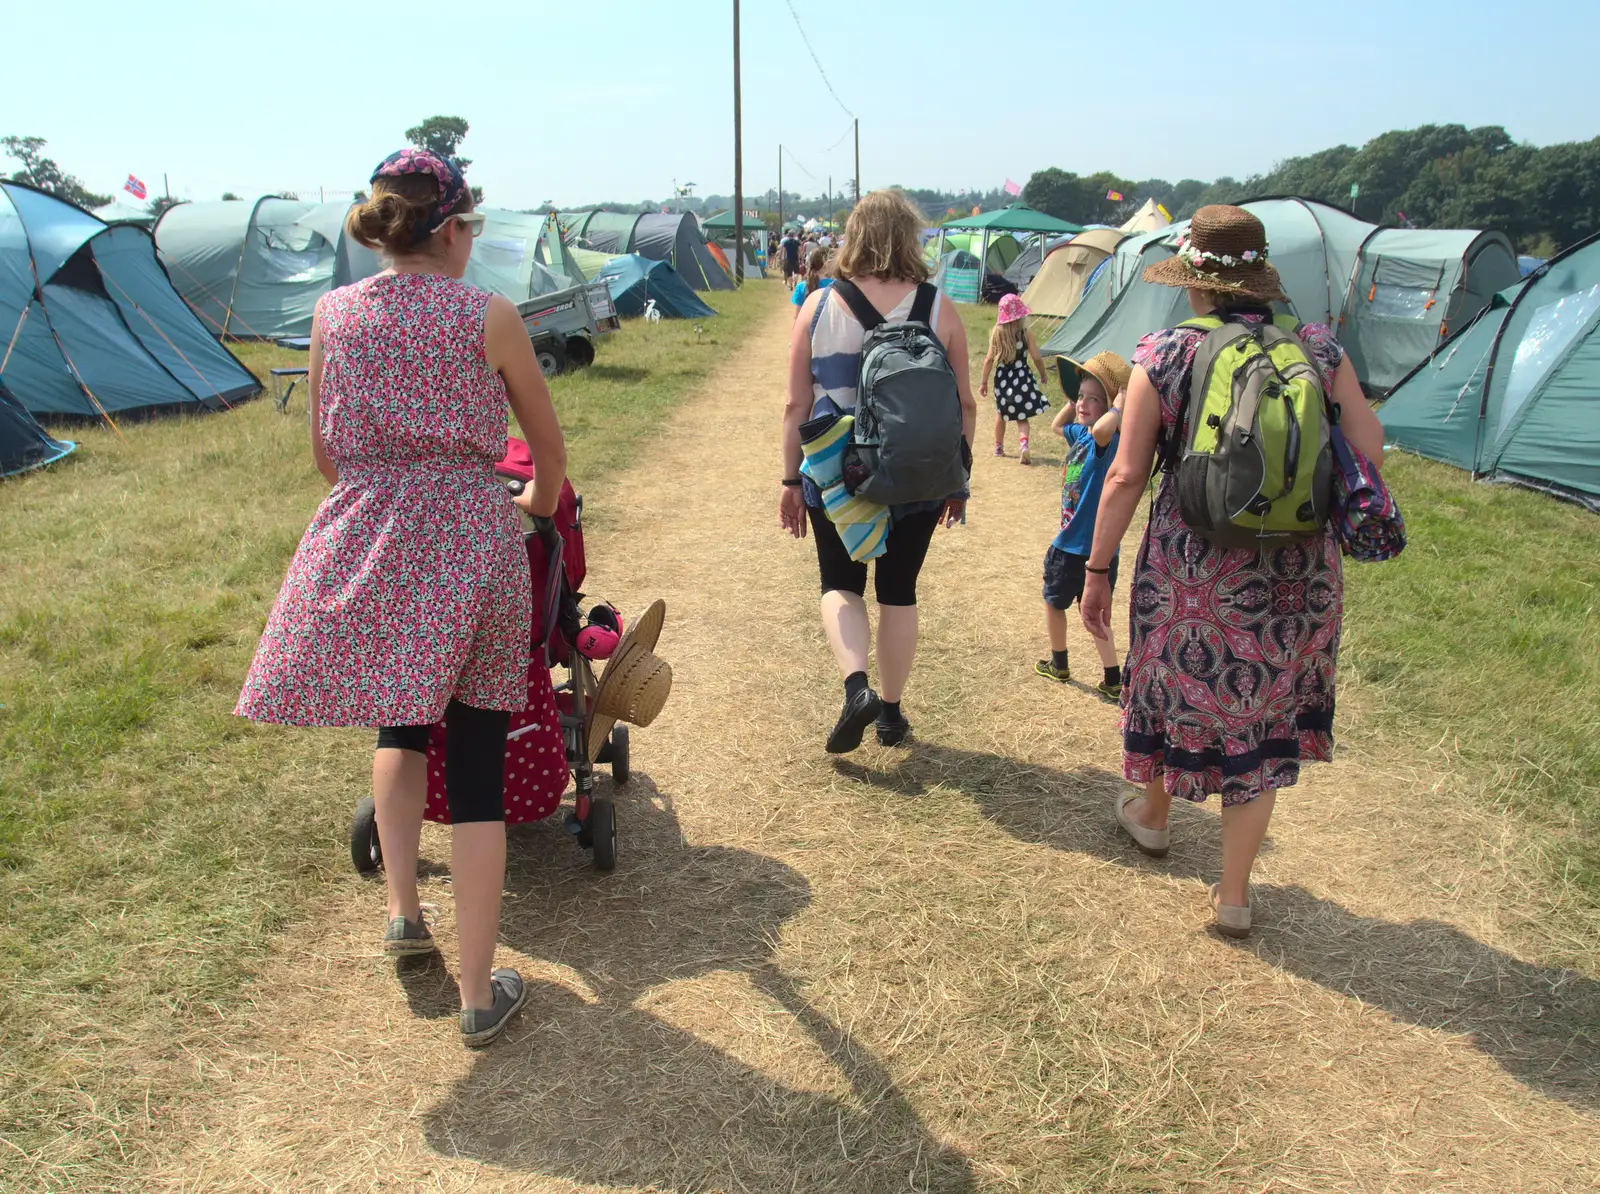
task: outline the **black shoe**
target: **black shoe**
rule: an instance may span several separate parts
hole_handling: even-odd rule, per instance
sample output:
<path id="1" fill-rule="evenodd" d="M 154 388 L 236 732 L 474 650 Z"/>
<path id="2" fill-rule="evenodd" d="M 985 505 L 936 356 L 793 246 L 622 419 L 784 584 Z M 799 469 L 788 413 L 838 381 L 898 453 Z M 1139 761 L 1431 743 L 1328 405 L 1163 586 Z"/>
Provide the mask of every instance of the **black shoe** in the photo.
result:
<path id="1" fill-rule="evenodd" d="M 882 703 L 877 693 L 867 687 L 852 698 L 847 698 L 837 723 L 829 735 L 826 744 L 826 751 L 831 754 L 843 754 L 852 752 L 860 746 L 866 728 L 875 721 L 882 709 Z"/>
<path id="2" fill-rule="evenodd" d="M 876 733 L 879 744 L 886 747 L 901 746 L 911 735 L 911 725 L 902 713 L 889 714 L 886 710 L 876 720 Z"/>

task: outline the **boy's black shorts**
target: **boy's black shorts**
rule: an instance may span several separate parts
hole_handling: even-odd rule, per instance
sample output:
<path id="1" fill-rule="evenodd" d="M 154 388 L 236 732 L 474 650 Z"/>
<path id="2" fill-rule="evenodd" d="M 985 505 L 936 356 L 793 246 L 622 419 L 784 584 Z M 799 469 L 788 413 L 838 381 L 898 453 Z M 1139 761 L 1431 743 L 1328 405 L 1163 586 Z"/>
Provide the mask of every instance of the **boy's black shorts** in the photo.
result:
<path id="1" fill-rule="evenodd" d="M 1069 553 L 1052 545 L 1047 551 L 1044 563 L 1043 600 L 1054 609 L 1065 610 L 1082 597 L 1086 579 L 1087 556 Z M 1118 561 L 1115 556 L 1109 565 L 1108 582 L 1113 591 L 1117 585 Z"/>

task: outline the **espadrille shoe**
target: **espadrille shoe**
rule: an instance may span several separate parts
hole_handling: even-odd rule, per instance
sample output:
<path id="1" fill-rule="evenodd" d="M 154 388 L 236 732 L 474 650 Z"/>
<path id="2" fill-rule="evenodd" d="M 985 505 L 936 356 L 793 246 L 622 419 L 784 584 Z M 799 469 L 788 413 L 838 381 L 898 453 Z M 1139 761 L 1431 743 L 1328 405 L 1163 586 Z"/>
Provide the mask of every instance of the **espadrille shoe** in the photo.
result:
<path id="1" fill-rule="evenodd" d="M 1248 903 L 1243 907 L 1221 904 L 1219 897 L 1220 884 L 1212 884 L 1210 888 L 1211 902 L 1214 910 L 1216 927 L 1221 934 L 1230 938 L 1241 939 L 1249 936 L 1252 928 L 1252 909 Z"/>
<path id="2" fill-rule="evenodd" d="M 1126 811 L 1126 805 L 1145 794 L 1139 791 L 1118 793 L 1115 807 L 1117 823 L 1132 839 L 1139 850 L 1150 857 L 1159 858 L 1165 857 L 1170 847 L 1170 830 L 1166 828 L 1156 829 L 1147 827 L 1134 820 Z"/>

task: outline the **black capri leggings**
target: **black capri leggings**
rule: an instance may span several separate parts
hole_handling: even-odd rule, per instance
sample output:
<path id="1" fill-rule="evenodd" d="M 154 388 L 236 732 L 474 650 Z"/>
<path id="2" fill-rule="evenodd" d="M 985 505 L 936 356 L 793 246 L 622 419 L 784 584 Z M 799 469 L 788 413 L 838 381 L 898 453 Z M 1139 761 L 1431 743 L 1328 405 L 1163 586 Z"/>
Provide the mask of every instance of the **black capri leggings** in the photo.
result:
<path id="1" fill-rule="evenodd" d="M 504 777 L 506 736 L 509 726 L 510 712 L 472 707 L 451 699 L 445 714 L 446 738 L 446 794 L 452 824 L 504 821 Z M 426 754 L 431 726 L 380 727 L 376 741 L 378 749 L 395 748 Z"/>
<path id="2" fill-rule="evenodd" d="M 877 604 L 887 606 L 913 606 L 917 604 L 917 580 L 939 519 L 939 510 L 897 518 L 892 524 L 884 553 L 875 560 L 874 587 Z M 836 529 L 823 511 L 807 506 L 811 529 L 816 542 L 823 592 L 842 591 L 865 597 L 867 563 L 852 561 Z"/>

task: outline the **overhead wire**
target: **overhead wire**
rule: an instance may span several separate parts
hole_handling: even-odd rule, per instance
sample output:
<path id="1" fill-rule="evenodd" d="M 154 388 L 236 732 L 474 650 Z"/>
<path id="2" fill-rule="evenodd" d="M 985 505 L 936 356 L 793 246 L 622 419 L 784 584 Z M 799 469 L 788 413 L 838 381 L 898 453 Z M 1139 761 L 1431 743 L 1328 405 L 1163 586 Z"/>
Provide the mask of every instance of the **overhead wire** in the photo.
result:
<path id="1" fill-rule="evenodd" d="M 856 119 L 855 114 L 845 105 L 836 92 L 827 76 L 798 16 L 792 0 L 785 1 L 802 39 L 829 93 L 839 106 L 852 121 Z"/>

